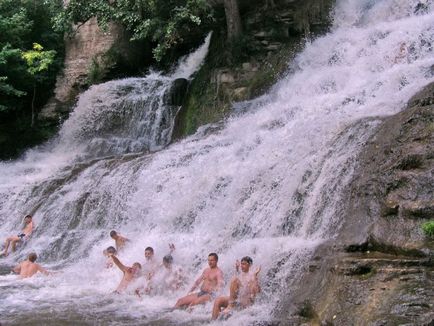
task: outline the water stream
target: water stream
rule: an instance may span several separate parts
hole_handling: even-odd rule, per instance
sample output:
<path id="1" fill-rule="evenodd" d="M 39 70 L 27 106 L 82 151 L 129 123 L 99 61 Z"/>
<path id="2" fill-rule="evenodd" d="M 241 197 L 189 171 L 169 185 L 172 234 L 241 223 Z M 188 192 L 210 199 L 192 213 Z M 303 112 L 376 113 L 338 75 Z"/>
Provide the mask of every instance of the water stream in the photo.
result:
<path id="1" fill-rule="evenodd" d="M 167 310 L 187 289 L 174 293 L 139 299 L 131 294 L 112 294 L 121 278 L 120 270 L 104 268 L 102 250 L 113 243 L 108 234 L 113 228 L 133 241 L 120 258 L 127 264 L 144 261 L 143 249 L 152 245 L 160 259 L 167 251 L 169 243 L 176 243 L 175 261 L 188 275 L 188 288 L 206 265 L 206 255 L 216 251 L 220 257 L 219 264 L 229 282 L 235 260 L 246 255 L 252 256 L 255 266 L 261 265 L 262 295 L 254 306 L 225 321 L 214 322 L 223 325 L 250 325 L 256 321 L 273 320 L 273 310 L 280 298 L 290 296 L 290 289 L 300 276 L 314 248 L 323 241 L 334 237 L 342 221 L 341 195 L 357 166 L 357 155 L 384 117 L 399 112 L 414 93 L 433 80 L 434 1 L 398 0 L 340 0 L 334 12 L 334 25 L 327 35 L 309 43 L 290 66 L 288 74 L 263 98 L 227 121 L 222 128 L 201 128 L 195 135 L 169 145 L 173 120 L 177 108 L 164 106 L 162 95 L 175 77 L 190 77 L 207 51 L 205 45 L 180 64 L 178 71 L 168 77 L 155 73 L 143 78 L 114 81 L 95 86 L 80 96 L 77 106 L 55 139 L 41 147 L 30 150 L 20 160 L 0 163 L 0 238 L 16 233 L 25 214 L 33 214 L 37 228 L 30 240 L 14 254 L 2 259 L 0 271 L 0 322 L 4 324 L 37 325 L 199 325 L 210 320 L 210 303 L 191 312 Z M 7 271 L 31 251 L 37 251 L 42 266 L 63 272 L 53 276 L 21 280 Z"/>

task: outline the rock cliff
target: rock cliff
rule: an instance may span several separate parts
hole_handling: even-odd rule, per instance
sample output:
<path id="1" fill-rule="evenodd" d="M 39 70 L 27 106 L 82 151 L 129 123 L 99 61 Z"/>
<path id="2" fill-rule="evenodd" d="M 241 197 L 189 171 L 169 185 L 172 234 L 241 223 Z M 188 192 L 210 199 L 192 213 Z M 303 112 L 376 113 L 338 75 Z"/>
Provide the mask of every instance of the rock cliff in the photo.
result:
<path id="1" fill-rule="evenodd" d="M 421 223 L 434 219 L 434 84 L 430 84 L 411 99 L 404 111 L 385 120 L 359 157 L 359 164 L 345 200 L 345 219 L 337 239 L 319 248 L 302 281 L 303 287 L 288 295 L 291 299 L 283 303 L 279 314 L 284 324 L 331 325 L 434 325 L 434 240 L 423 235 Z"/>

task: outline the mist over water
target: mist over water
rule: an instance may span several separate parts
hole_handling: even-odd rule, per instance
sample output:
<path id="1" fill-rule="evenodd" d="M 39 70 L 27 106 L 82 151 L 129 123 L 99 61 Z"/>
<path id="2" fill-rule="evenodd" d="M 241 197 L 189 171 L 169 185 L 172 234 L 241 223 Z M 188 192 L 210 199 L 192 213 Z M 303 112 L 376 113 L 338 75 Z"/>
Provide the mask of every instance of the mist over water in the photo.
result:
<path id="1" fill-rule="evenodd" d="M 183 311 L 165 312 L 165 308 L 173 306 L 177 297 L 184 295 L 206 265 L 208 252 L 218 252 L 220 265 L 229 283 L 235 260 L 247 254 L 253 258 L 255 266 L 261 265 L 262 296 L 254 306 L 219 324 L 242 325 L 272 319 L 272 311 L 279 299 L 289 295 L 313 249 L 320 243 L 334 237 L 344 215 L 339 200 L 357 165 L 357 155 L 380 122 L 379 118 L 399 112 L 414 93 L 433 80 L 434 1 L 382 0 L 343 0 L 336 3 L 334 24 L 329 34 L 308 44 L 290 67 L 288 76 L 280 81 L 260 103 L 244 113 L 235 115 L 218 131 L 197 134 L 169 146 L 172 124 L 177 108 L 164 106 L 163 95 L 172 80 L 181 76 L 188 78 L 207 52 L 205 46 L 193 54 L 195 65 L 187 58 L 171 77 L 153 73 L 145 78 L 114 81 L 94 86 L 80 97 L 77 107 L 63 126 L 58 137 L 44 147 L 31 150 L 20 160 L 0 163 L 0 239 L 19 231 L 23 215 L 33 213 L 37 229 L 22 249 L 1 261 L 0 322 L 4 323 L 91 324 L 117 325 L 126 324 L 201 324 L 210 318 L 210 303 L 189 313 Z M 176 243 L 175 263 L 181 266 L 189 277 L 187 287 L 177 293 L 139 299 L 130 294 L 118 295 L 111 294 L 120 280 L 121 272 L 116 269 L 105 269 L 102 250 L 113 243 L 108 234 L 113 228 L 133 241 L 120 258 L 127 266 L 136 261 L 144 262 L 143 249 L 151 245 L 160 259 L 168 252 L 168 243 Z M 13 265 L 32 250 L 37 251 L 41 265 L 64 272 L 50 277 L 37 277 L 24 281 L 6 273 L 6 266 Z"/>

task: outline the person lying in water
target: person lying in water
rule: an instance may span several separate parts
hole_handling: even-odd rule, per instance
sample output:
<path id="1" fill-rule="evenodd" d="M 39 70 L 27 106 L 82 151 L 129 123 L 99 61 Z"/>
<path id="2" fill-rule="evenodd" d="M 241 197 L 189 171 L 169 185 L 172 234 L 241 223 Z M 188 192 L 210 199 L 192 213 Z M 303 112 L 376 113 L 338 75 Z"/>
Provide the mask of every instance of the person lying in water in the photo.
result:
<path id="1" fill-rule="evenodd" d="M 184 274 L 180 266 L 174 265 L 172 255 L 169 254 L 165 256 L 164 255 L 162 263 L 160 267 L 152 278 L 147 284 L 144 288 L 143 293 L 140 288 L 136 290 L 136 293 L 139 297 L 142 293 L 147 294 L 160 294 L 169 292 L 173 292 L 181 288 L 184 283 Z"/>
<path id="2" fill-rule="evenodd" d="M 230 292 L 229 296 L 221 296 L 215 299 L 213 307 L 212 316 L 213 320 L 217 319 L 221 313 L 228 317 L 233 309 L 244 309 L 253 304 L 257 295 L 260 291 L 260 287 L 258 277 L 259 272 L 260 274 L 261 267 L 258 267 L 253 274 L 250 270 L 253 260 L 247 256 L 241 259 L 241 264 L 237 259 L 235 267 L 238 274 L 240 266 L 241 268 L 241 273 L 234 277 L 230 285 Z M 220 310 L 226 308 L 222 311 Z"/>
<path id="3" fill-rule="evenodd" d="M 154 253 L 154 249 L 151 247 L 147 247 L 144 252 L 145 260 L 144 264 L 143 265 L 143 272 L 147 280 L 149 281 L 152 277 L 158 270 L 160 266 L 160 264 L 157 260 Z M 171 255 L 175 250 L 175 246 L 173 243 L 169 243 L 169 255 Z"/>
<path id="4" fill-rule="evenodd" d="M 118 252 L 124 248 L 126 244 L 126 243 L 130 241 L 129 239 L 117 233 L 116 231 L 112 230 L 110 233 L 110 237 L 115 240 L 115 245 L 116 249 Z"/>
<path id="5" fill-rule="evenodd" d="M 117 253 L 116 249 L 112 246 L 110 246 L 104 250 L 103 251 L 103 255 L 107 257 L 106 264 L 106 268 L 110 268 L 113 267 L 114 264 L 111 255 L 116 255 Z"/>
<path id="6" fill-rule="evenodd" d="M 11 249 L 13 253 L 16 249 L 16 244 L 21 241 L 28 239 L 30 235 L 33 231 L 34 225 L 33 226 L 32 216 L 28 215 L 24 217 L 24 227 L 22 231 L 15 236 L 11 236 L 6 239 L 4 253 L 3 251 L 2 255 L 7 256 L 8 254 L 9 245 L 11 245 Z"/>
<path id="7" fill-rule="evenodd" d="M 175 309 L 180 308 L 192 307 L 192 306 L 205 303 L 212 300 L 221 290 L 224 284 L 223 273 L 217 265 L 218 261 L 218 255 L 215 253 L 210 253 L 208 256 L 208 262 L 209 268 L 205 269 L 200 277 L 196 280 L 191 289 L 189 294 L 179 299 L 176 303 L 174 307 Z M 202 284 L 199 292 L 193 293 L 200 284 Z"/>
<path id="8" fill-rule="evenodd" d="M 136 262 L 130 267 L 123 265 L 117 257 L 113 254 L 108 254 L 112 259 L 114 264 L 123 272 L 123 277 L 120 283 L 117 288 L 114 292 L 119 294 L 123 292 L 128 286 L 131 282 L 138 279 L 141 275 L 141 264 L 137 262 Z"/>
<path id="9" fill-rule="evenodd" d="M 19 274 L 20 278 L 27 278 L 31 277 L 37 273 L 38 272 L 43 273 L 41 274 L 48 275 L 52 274 L 54 273 L 48 271 L 35 262 L 37 258 L 37 254 L 35 253 L 30 253 L 28 256 L 27 260 L 24 261 L 19 264 L 15 267 L 13 268 L 13 272 Z"/>

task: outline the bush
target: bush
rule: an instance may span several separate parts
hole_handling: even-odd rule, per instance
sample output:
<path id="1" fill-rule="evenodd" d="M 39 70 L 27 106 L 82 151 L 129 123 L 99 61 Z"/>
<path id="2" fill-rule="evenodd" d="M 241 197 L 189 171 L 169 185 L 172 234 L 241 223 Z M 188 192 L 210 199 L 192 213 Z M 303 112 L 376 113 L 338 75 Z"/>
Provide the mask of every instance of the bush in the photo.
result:
<path id="1" fill-rule="evenodd" d="M 422 229 L 426 236 L 432 238 L 434 238 L 434 220 L 432 221 L 427 222 L 423 224 L 422 225 Z"/>

